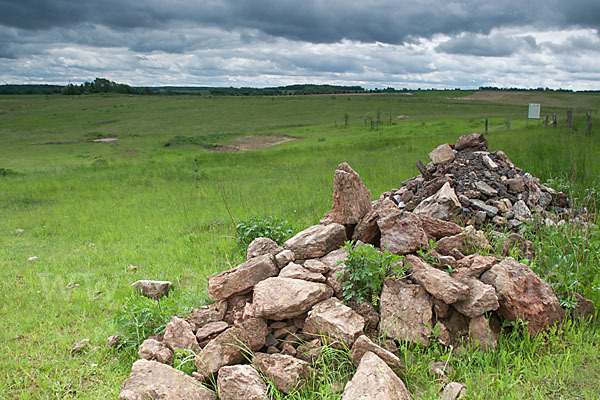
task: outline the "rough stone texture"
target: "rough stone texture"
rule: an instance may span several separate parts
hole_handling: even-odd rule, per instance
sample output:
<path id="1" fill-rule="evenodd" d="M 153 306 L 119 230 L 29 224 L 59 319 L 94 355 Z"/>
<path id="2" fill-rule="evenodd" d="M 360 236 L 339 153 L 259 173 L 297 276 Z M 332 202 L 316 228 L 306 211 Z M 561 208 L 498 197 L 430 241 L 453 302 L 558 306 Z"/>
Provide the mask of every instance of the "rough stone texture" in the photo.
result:
<path id="1" fill-rule="evenodd" d="M 533 248 L 533 243 L 517 233 L 512 232 L 514 233 L 510 233 L 502 244 L 502 256 L 508 256 L 512 251 L 516 251 L 521 257 L 532 260 L 535 255 L 535 252 Z"/>
<path id="2" fill-rule="evenodd" d="M 464 254 L 472 254 L 479 249 L 489 249 L 490 245 L 483 232 L 466 229 L 463 233 L 456 235 L 442 238 L 437 242 L 436 251 L 443 255 L 453 255 L 451 251 L 455 249 Z"/>
<path id="3" fill-rule="evenodd" d="M 395 211 L 378 220 L 378 225 L 381 232 L 381 247 L 395 254 L 403 255 L 414 252 L 419 249 L 427 247 L 427 237 L 422 227 L 421 220 L 415 215 L 409 212 Z"/>
<path id="4" fill-rule="evenodd" d="M 256 370 L 250 365 L 235 365 L 222 367 L 219 371 L 217 382 L 220 400 L 267 400 L 267 386 Z"/>
<path id="5" fill-rule="evenodd" d="M 306 260 L 303 267 L 312 272 L 320 274 L 325 274 L 329 272 L 330 268 L 328 265 L 317 259 L 309 259 L 311 260 Z"/>
<path id="6" fill-rule="evenodd" d="M 342 400 L 371 400 L 375 398 L 379 400 L 410 400 L 411 397 L 403 382 L 382 359 L 378 357 L 375 353 L 368 351 L 364 355 L 352 380 L 347 383 L 342 396 Z"/>
<path id="7" fill-rule="evenodd" d="M 526 221 L 531 219 L 532 215 L 530 210 L 527 205 L 523 200 L 518 200 L 513 206 L 511 210 L 514 214 L 514 218 L 520 221 Z"/>
<path id="8" fill-rule="evenodd" d="M 449 382 L 445 387 L 441 395 L 441 400 L 454 400 L 462 398 L 466 393 L 465 386 L 457 382 Z"/>
<path id="9" fill-rule="evenodd" d="M 147 338 L 139 347 L 138 352 L 138 356 L 142 359 L 151 360 L 155 360 L 161 363 L 167 364 L 171 364 L 173 360 L 173 351 L 165 345 L 158 341 L 152 338 Z"/>
<path id="10" fill-rule="evenodd" d="M 273 277 L 258 283 L 254 288 L 253 300 L 254 316 L 261 317 L 266 319 L 281 320 L 291 318 L 302 315 L 311 309 L 313 305 L 330 297 L 333 295 L 333 289 L 325 284 L 289 278 Z"/>
<path id="11" fill-rule="evenodd" d="M 281 268 L 280 269 L 284 267 L 291 262 L 295 261 L 295 256 L 293 252 L 290 250 L 285 249 L 276 255 L 275 254 L 275 258 L 278 268 Z"/>
<path id="12" fill-rule="evenodd" d="M 358 303 L 352 299 L 347 305 L 353 310 L 364 318 L 365 323 L 364 332 L 372 331 L 377 329 L 379 322 L 379 313 L 376 311 L 374 306 L 370 303 L 365 301 Z"/>
<path id="13" fill-rule="evenodd" d="M 361 335 L 356 340 L 351 349 L 351 353 L 352 361 L 357 368 L 366 352 L 372 352 L 384 361 L 390 367 L 395 370 L 406 370 L 400 358 L 391 352 L 377 345 L 365 335 Z"/>
<path id="14" fill-rule="evenodd" d="M 440 164 L 448 162 L 451 162 L 456 158 L 450 145 L 446 143 L 438 146 L 438 147 L 429 153 L 429 157 L 431 161 L 435 164 Z"/>
<path id="15" fill-rule="evenodd" d="M 197 330 L 196 334 L 196 338 L 199 342 L 213 335 L 220 333 L 229 327 L 228 323 L 224 321 L 218 321 L 216 322 L 212 322 L 205 325 Z"/>
<path id="16" fill-rule="evenodd" d="M 483 283 L 475 278 L 469 276 L 459 280 L 460 282 L 467 285 L 469 289 L 467 298 L 453 304 L 454 308 L 461 313 L 470 318 L 474 318 L 483 314 L 486 312 L 496 310 L 499 308 L 498 298 L 495 291 L 494 287 Z"/>
<path id="17" fill-rule="evenodd" d="M 228 329 L 209 342 L 197 355 L 195 362 L 198 373 L 204 376 L 208 376 L 217 372 L 221 367 L 243 362 L 244 360 L 244 348 L 256 351 L 263 347 L 265 343 L 265 339 L 269 332 L 266 324 L 263 319 L 256 318 L 252 318 L 234 327 Z"/>
<path id="18" fill-rule="evenodd" d="M 231 325 L 234 325 L 239 322 L 243 319 L 243 314 L 246 308 L 246 305 L 251 302 L 252 298 L 252 294 L 245 294 L 241 295 L 235 295 L 231 297 L 226 300 L 227 306 L 227 310 L 224 317 L 221 319 Z"/>
<path id="19" fill-rule="evenodd" d="M 234 295 L 242 293 L 250 289 L 257 283 L 269 277 L 277 275 L 279 270 L 274 262 L 272 255 L 263 255 L 251 259 L 232 269 L 223 272 L 218 275 L 211 277 L 208 284 L 210 297 L 215 301 L 225 299 Z"/>
<path id="20" fill-rule="evenodd" d="M 492 218 L 496 216 L 498 212 L 498 208 L 495 207 L 487 204 L 481 200 L 477 199 L 470 199 L 469 202 L 471 207 L 475 209 L 476 210 L 480 210 L 486 214 L 483 217 L 483 221 L 481 221 L 482 224 L 485 219 L 485 216 Z"/>
<path id="21" fill-rule="evenodd" d="M 285 242 L 284 247 L 294 252 L 296 260 L 303 260 L 319 258 L 342 246 L 346 240 L 346 232 L 344 226 L 336 223 L 326 225 L 318 225 L 312 226 L 300 232 Z"/>
<path id="22" fill-rule="evenodd" d="M 392 200 L 386 198 L 382 200 L 377 200 L 373 202 L 371 211 L 364 216 L 355 227 L 352 237 L 353 240 L 359 240 L 363 242 L 378 245 L 381 237 L 381 233 L 377 222 L 381 217 L 398 208 Z"/>
<path id="23" fill-rule="evenodd" d="M 473 133 L 469 135 L 460 136 L 457 140 L 455 144 L 455 149 L 458 150 L 468 149 L 471 150 L 483 150 L 483 151 L 487 150 L 488 146 L 487 140 L 485 138 L 482 133 Z"/>
<path id="24" fill-rule="evenodd" d="M 107 340 L 107 346 L 110 347 L 117 347 L 120 345 L 123 338 L 121 335 L 111 335 Z"/>
<path id="25" fill-rule="evenodd" d="M 465 284 L 452 279 L 448 273 L 437 269 L 429 265 L 414 255 L 408 255 L 405 260 L 405 265 L 407 265 L 412 273 L 410 276 L 411 280 L 419 284 L 429 293 L 433 296 L 443 301 L 447 304 L 452 304 L 467 298 L 469 294 L 469 287 Z"/>
<path id="26" fill-rule="evenodd" d="M 291 278 L 304 280 L 308 281 L 319 282 L 325 282 L 326 280 L 325 276 L 320 273 L 313 272 L 306 268 L 301 265 L 294 263 L 290 263 L 280 271 L 279 278 Z"/>
<path id="27" fill-rule="evenodd" d="M 481 281 L 494 287 L 499 298 L 500 310 L 503 316 L 510 321 L 514 321 L 518 318 L 528 322 L 527 327 L 532 334 L 536 334 L 543 329 L 562 320 L 564 316 L 564 311 L 561 307 L 558 299 L 548 284 L 542 280 L 524 264 L 520 263 L 509 257 L 495 265 L 481 276 Z"/>
<path id="28" fill-rule="evenodd" d="M 83 340 L 76 342 L 73 346 L 70 351 L 73 354 L 81 353 L 82 352 L 88 348 L 90 344 L 90 340 L 88 339 L 83 339 Z"/>
<path id="29" fill-rule="evenodd" d="M 492 350 L 496 348 L 497 342 L 497 336 L 490 327 L 488 319 L 484 315 L 480 315 L 476 317 L 471 319 L 469 325 L 469 337 L 472 343 L 477 347 L 482 350 Z"/>
<path id="30" fill-rule="evenodd" d="M 334 181 L 332 210 L 326 213 L 321 222 L 326 223 L 353 224 L 357 224 L 363 216 L 371 210 L 370 192 L 366 187 L 358 175 L 346 162 L 340 164 L 334 174 Z"/>
<path id="31" fill-rule="evenodd" d="M 140 289 L 143 296 L 153 299 L 158 299 L 162 297 L 167 296 L 169 292 L 172 287 L 172 282 L 166 281 L 144 280 L 139 280 L 134 283 L 130 286 Z"/>
<path id="32" fill-rule="evenodd" d="M 174 351 L 187 349 L 191 349 L 195 351 L 199 348 L 191 326 L 188 322 L 181 318 L 174 316 L 166 327 L 162 343 Z"/>
<path id="33" fill-rule="evenodd" d="M 253 240 L 249 245 L 247 249 L 247 260 L 256 257 L 263 255 L 270 255 L 274 256 L 283 251 L 283 248 L 270 238 L 264 237 L 260 237 Z"/>
<path id="34" fill-rule="evenodd" d="M 458 225 L 453 222 L 447 221 L 425 214 L 417 215 L 421 221 L 423 229 L 428 237 L 433 239 L 438 240 L 443 237 L 451 236 L 456 235 L 462 232 L 462 230 L 459 225 Z"/>
<path id="35" fill-rule="evenodd" d="M 488 270 L 494 265 L 499 262 L 498 258 L 491 256 L 483 256 L 476 253 L 463 258 L 457 262 L 458 276 L 471 276 L 477 278 L 479 278 L 484 272 Z"/>
<path id="36" fill-rule="evenodd" d="M 417 214 L 426 214 L 446 221 L 451 220 L 461 212 L 462 208 L 461 204 L 454 190 L 447 181 L 437 192 L 424 200 L 413 210 Z"/>
<path id="37" fill-rule="evenodd" d="M 217 400 L 217 397 L 193 378 L 167 365 L 154 361 L 150 361 L 142 359 L 137 361 L 133 364 L 130 376 L 123 382 L 119 396 L 120 400 L 176 399 L 203 400 Z"/>
<path id="38" fill-rule="evenodd" d="M 321 258 L 321 261 L 325 264 L 330 268 L 329 272 L 326 275 L 327 281 L 327 285 L 331 287 L 334 291 L 335 297 L 341 298 L 343 294 L 342 287 L 342 281 L 337 277 L 344 272 L 345 265 L 343 262 L 347 257 L 347 251 L 344 249 L 339 249 L 332 252 Z"/>
<path id="39" fill-rule="evenodd" d="M 595 303 L 591 300 L 587 299 L 575 292 L 568 293 L 577 301 L 577 305 L 574 310 L 575 315 L 580 317 L 586 319 L 594 314 L 595 308 Z"/>
<path id="40" fill-rule="evenodd" d="M 425 290 L 419 285 L 412 284 L 400 279 L 386 279 L 384 282 L 380 300 L 380 312 L 381 316 L 380 327 L 380 332 L 387 337 L 399 340 L 405 340 L 426 345 L 429 345 L 429 336 L 431 332 L 432 320 L 432 300 Z"/>
<path id="41" fill-rule="evenodd" d="M 469 327 L 469 322 L 467 318 L 463 315 L 454 309 L 454 307 L 449 307 L 447 315 L 439 320 L 440 325 L 444 327 L 448 334 L 447 338 L 448 342 L 444 344 L 448 345 L 461 343 L 459 342 L 468 335 Z"/>
<path id="42" fill-rule="evenodd" d="M 332 342 L 333 346 L 343 347 L 342 342 L 346 347 L 351 347 L 357 337 L 361 335 L 364 327 L 364 321 L 363 317 L 345 305 L 339 300 L 335 298 L 330 298 L 322 302 L 315 304 L 312 309 L 308 314 L 303 330 L 305 334 L 313 334 L 317 337 L 323 337 Z"/>
<path id="43" fill-rule="evenodd" d="M 477 181 L 475 185 L 477 190 L 486 196 L 494 196 L 498 195 L 498 191 L 483 181 Z"/>
<path id="44" fill-rule="evenodd" d="M 198 308 L 194 309 L 191 316 L 187 318 L 188 321 L 192 327 L 192 330 L 195 331 L 208 323 L 215 322 L 223 320 L 227 311 L 227 301 L 224 300 L 219 302 Z"/>
<path id="45" fill-rule="evenodd" d="M 253 365 L 269 379 L 271 380 L 277 389 L 286 394 L 288 394 L 292 389 L 301 385 L 308 376 L 309 372 L 309 366 L 306 362 L 289 355 L 279 354 L 274 354 L 256 353 L 252 360 Z"/>

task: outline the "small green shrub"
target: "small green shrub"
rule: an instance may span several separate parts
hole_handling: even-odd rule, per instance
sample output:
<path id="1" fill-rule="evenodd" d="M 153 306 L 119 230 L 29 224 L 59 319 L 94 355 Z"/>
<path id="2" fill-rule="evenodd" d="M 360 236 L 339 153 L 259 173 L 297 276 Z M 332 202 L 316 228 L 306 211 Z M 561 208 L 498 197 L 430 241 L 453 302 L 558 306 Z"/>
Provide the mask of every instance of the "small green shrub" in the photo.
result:
<path id="1" fill-rule="evenodd" d="M 282 221 L 276 218 L 270 216 L 265 218 L 261 218 L 252 216 L 246 221 L 242 220 L 235 226 L 238 233 L 238 242 L 241 248 L 245 248 L 255 239 L 259 237 L 266 237 L 271 239 L 281 245 L 288 239 L 292 237 L 293 233 L 290 223 L 286 220 Z"/>
<path id="2" fill-rule="evenodd" d="M 190 349 L 185 349 L 183 350 L 179 350 L 175 351 L 174 356 L 173 363 L 173 367 L 189 375 L 196 371 L 195 360 L 196 354 Z"/>
<path id="3" fill-rule="evenodd" d="M 0 176 L 7 176 L 16 175 L 19 174 L 15 171 L 11 169 L 7 168 L 1 168 L 0 166 Z"/>
<path id="4" fill-rule="evenodd" d="M 344 273 L 338 276 L 343 280 L 342 284 L 344 301 L 348 302 L 353 299 L 359 303 L 367 300 L 376 306 L 383 283 L 388 274 L 392 273 L 397 276 L 403 276 L 405 272 L 402 262 L 402 257 L 391 253 L 387 251 L 383 252 L 378 251 L 375 247 L 369 244 L 365 244 L 354 246 L 354 241 L 347 241 L 343 247 L 348 253 L 347 259 L 339 262 L 345 264 Z"/>

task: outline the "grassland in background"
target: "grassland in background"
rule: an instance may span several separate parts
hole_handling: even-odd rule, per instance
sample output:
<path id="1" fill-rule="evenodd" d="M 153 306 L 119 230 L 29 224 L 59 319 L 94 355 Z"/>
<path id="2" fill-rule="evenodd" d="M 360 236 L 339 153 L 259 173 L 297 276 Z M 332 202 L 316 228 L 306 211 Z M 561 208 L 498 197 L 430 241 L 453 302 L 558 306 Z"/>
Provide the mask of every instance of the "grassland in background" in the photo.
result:
<path id="1" fill-rule="evenodd" d="M 463 100 L 471 92 L 416 92 L 412 95 L 278 97 L 10 96 L 0 97 L 0 168 L 8 174 L 0 176 L 0 391 L 6 398 L 115 398 L 131 365 L 105 346 L 106 338 L 115 332 L 114 315 L 130 295 L 129 284 L 139 279 L 166 279 L 176 283 L 179 303 L 195 307 L 207 303 L 206 277 L 241 262 L 232 221 L 270 215 L 290 221 L 296 231 L 315 223 L 330 208 L 333 170 L 345 160 L 359 173 L 375 199 L 381 192 L 399 187 L 402 181 L 419 173 L 413 165 L 441 142 L 454 142 L 459 135 L 483 130 L 484 119 L 488 117 L 490 150 L 504 150 L 514 163 L 542 179 L 564 177 L 577 191 L 600 186 L 599 95 L 559 93 L 508 93 L 496 100 Z M 564 337 L 520 348 L 516 341 L 506 341 L 497 355 L 475 355 L 458 365 L 455 378 L 467 381 L 472 397 L 502 398 L 591 398 L 590 380 L 600 378 L 598 327 L 580 326 Z M 227 145 L 246 135 L 285 135 L 298 139 L 274 147 L 234 153 L 210 150 L 211 145 Z M 407 376 L 409 388 L 421 398 L 435 398 L 436 390 L 419 360 L 442 356 L 443 350 L 415 351 L 413 376 Z M 545 128 L 536 121 L 526 125 L 527 102 L 541 102 L 543 114 L 559 114 L 559 128 Z M 92 349 L 80 356 L 68 353 L 74 341 L 89 337 Z M 584 136 L 584 109 L 593 109 L 593 136 Z M 574 109 L 575 131 L 564 128 L 567 107 Z M 115 143 L 92 143 L 97 137 L 119 137 Z M 369 127 L 378 115 L 381 122 L 376 130 Z M 125 268 L 132 263 L 139 267 L 134 273 Z M 511 131 L 506 131 L 505 120 L 511 119 Z M 81 285 L 67 290 L 69 282 Z M 557 358 L 555 350 L 569 355 Z M 410 117 L 396 121 L 398 114 Z"/>

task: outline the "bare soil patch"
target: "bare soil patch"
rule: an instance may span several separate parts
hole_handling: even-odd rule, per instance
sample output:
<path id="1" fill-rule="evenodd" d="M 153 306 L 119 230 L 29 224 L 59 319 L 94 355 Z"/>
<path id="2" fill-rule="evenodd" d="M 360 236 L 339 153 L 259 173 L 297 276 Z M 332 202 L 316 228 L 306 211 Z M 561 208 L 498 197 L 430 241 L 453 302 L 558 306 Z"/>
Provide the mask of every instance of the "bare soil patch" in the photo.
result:
<path id="1" fill-rule="evenodd" d="M 487 100 L 489 101 L 500 100 L 504 98 L 505 94 L 504 92 L 496 91 L 478 91 L 466 97 L 456 98 L 458 100 Z"/>
<path id="2" fill-rule="evenodd" d="M 270 147 L 298 139 L 294 137 L 283 135 L 252 135 L 250 136 L 246 136 L 234 139 L 230 145 L 226 146 L 215 146 L 215 150 L 222 151 L 242 151 Z"/>

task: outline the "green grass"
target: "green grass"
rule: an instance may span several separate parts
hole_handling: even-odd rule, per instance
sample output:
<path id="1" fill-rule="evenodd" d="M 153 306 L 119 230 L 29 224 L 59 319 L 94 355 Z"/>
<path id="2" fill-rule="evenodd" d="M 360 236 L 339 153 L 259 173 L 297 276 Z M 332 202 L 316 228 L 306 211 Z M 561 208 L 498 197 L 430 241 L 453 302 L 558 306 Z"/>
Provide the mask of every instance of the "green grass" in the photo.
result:
<path id="1" fill-rule="evenodd" d="M 295 232 L 317 222 L 331 205 L 333 170 L 345 160 L 360 174 L 375 200 L 381 192 L 400 187 L 402 181 L 418 173 L 414 164 L 440 143 L 454 142 L 459 135 L 482 130 L 485 117 L 489 119 L 491 150 L 503 149 L 515 164 L 543 179 L 563 177 L 577 194 L 600 185 L 600 148 L 597 111 L 593 113 L 594 135 L 584 137 L 583 108 L 600 109 L 600 95 L 557 93 L 511 93 L 496 101 L 457 100 L 451 92 L 415 92 L 414 96 L 234 97 L 0 96 L 0 169 L 0 194 L 0 391 L 8 398 L 115 398 L 130 368 L 130 360 L 105 346 L 107 336 L 117 333 L 115 314 L 128 303 L 131 283 L 139 279 L 163 279 L 175 282 L 177 297 L 186 307 L 208 303 L 206 278 L 245 259 L 237 246 L 235 222 L 255 216 L 288 220 Z M 515 398 L 544 398 L 526 387 L 552 377 L 553 382 L 567 382 L 577 395 L 547 395 L 547 398 L 591 398 L 598 373 L 598 323 L 574 327 L 554 337 L 557 352 L 527 353 L 514 338 L 506 338 L 496 355 L 483 355 L 459 361 L 455 378 L 467 383 L 472 398 L 491 398 L 508 393 Z M 202 144 L 229 144 L 237 137 L 260 134 L 288 135 L 298 139 L 272 148 L 233 153 L 211 151 Z M 406 376 L 408 386 L 416 398 L 433 398 L 438 395 L 430 377 L 423 371 L 434 350 L 406 349 L 417 362 L 414 375 Z M 526 122 L 526 103 L 532 101 L 542 103 L 542 113 L 557 112 L 562 119 L 568 108 L 575 108 L 576 131 L 566 129 L 560 118 L 557 130 Z M 92 340 L 88 352 L 71 356 L 69 348 L 84 337 Z M 165 148 L 164 143 L 178 136 L 197 138 L 197 143 L 177 142 Z M 118 136 L 117 143 L 92 143 L 90 138 Z M 381 120 L 378 130 L 371 130 L 368 118 L 376 118 L 379 111 Z M 349 127 L 344 129 L 344 113 L 349 113 Z M 409 115 L 410 119 L 395 121 L 395 115 Z M 511 119 L 511 130 L 507 132 L 503 121 Z M 80 287 L 66 289 L 68 282 L 79 283 Z M 137 271 L 127 271 L 129 263 L 138 266 Z"/>

